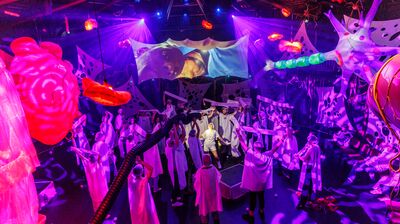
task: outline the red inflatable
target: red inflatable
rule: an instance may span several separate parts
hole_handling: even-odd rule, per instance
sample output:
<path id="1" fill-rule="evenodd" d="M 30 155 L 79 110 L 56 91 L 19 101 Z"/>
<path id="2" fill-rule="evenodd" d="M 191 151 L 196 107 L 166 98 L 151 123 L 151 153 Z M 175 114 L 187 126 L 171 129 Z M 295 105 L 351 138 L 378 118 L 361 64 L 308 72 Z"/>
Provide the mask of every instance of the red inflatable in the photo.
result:
<path id="1" fill-rule="evenodd" d="M 11 44 L 11 48 L 15 56 L 12 61 L 9 69 L 12 75 L 21 99 L 28 123 L 30 133 L 33 138 L 45 144 L 52 145 L 61 141 L 71 129 L 74 119 L 78 113 L 78 106 L 79 90 L 76 77 L 72 74 L 72 65 L 67 61 L 62 61 L 62 50 L 60 46 L 54 43 L 48 42 L 43 42 L 37 45 L 36 41 L 28 37 L 23 37 L 14 40 Z"/>
<path id="2" fill-rule="evenodd" d="M 102 85 L 88 78 L 84 78 L 82 79 L 83 95 L 100 104 L 107 106 L 119 106 L 128 103 L 131 98 L 131 94 L 129 92 L 123 91 L 115 91 L 111 86 L 106 83 Z"/>
<path id="3" fill-rule="evenodd" d="M 390 124 L 396 126 L 394 127 L 400 128 L 400 53 L 387 61 L 378 72 L 375 76 L 374 84 L 370 86 L 368 94 L 368 103 L 370 107 L 377 115 L 385 120 Z M 380 106 L 381 110 L 378 109 Z"/>

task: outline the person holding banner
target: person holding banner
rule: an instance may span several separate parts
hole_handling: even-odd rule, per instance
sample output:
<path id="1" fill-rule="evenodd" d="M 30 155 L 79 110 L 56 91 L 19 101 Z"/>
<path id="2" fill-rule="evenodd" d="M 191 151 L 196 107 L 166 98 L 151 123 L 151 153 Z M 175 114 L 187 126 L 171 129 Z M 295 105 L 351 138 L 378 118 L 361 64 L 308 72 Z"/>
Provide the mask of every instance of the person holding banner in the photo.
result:
<path id="1" fill-rule="evenodd" d="M 307 139 L 307 142 L 303 149 L 299 151 L 296 155 L 302 162 L 301 171 L 298 187 L 297 194 L 300 198 L 300 203 L 295 207 L 298 209 L 303 209 L 308 201 L 312 201 L 316 198 L 318 191 L 322 190 L 321 164 L 321 152 L 320 148 L 318 144 L 318 138 L 313 134 L 311 132 Z M 304 190 L 304 184 L 308 184 L 306 188 Z"/>
<path id="2" fill-rule="evenodd" d="M 110 168 L 109 157 L 114 155 L 113 154 L 111 150 L 110 152 L 108 145 L 105 142 L 105 137 L 103 133 L 102 132 L 98 132 L 95 136 L 95 141 L 97 142 L 93 145 L 92 150 L 94 152 L 99 154 L 100 158 L 101 165 L 104 170 L 105 176 L 108 184 L 110 181 Z"/>

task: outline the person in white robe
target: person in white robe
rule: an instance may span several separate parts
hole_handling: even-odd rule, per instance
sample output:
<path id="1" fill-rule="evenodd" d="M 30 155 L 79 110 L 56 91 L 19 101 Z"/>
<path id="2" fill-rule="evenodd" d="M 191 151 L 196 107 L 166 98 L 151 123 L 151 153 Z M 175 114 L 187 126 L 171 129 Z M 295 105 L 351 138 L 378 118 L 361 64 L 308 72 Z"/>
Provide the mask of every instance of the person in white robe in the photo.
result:
<path id="1" fill-rule="evenodd" d="M 106 176 L 105 171 L 102 165 L 101 158 L 100 154 L 95 151 L 90 151 L 82 148 L 72 147 L 71 146 L 71 150 L 75 152 L 81 159 L 83 163 L 84 168 L 89 191 L 91 198 L 94 211 L 97 210 L 108 191 L 107 179 Z"/>
<path id="2" fill-rule="evenodd" d="M 128 124 L 122 124 L 122 126 L 119 135 L 118 142 L 118 146 L 121 158 L 124 158 L 127 152 L 126 143 L 128 137 L 129 131 L 128 127 L 129 128 Z"/>
<path id="3" fill-rule="evenodd" d="M 137 124 L 135 118 L 133 117 L 132 116 L 129 120 L 128 137 L 128 141 L 127 139 L 126 146 L 127 152 L 129 152 L 134 147 L 144 141 L 147 135 L 147 133 L 141 126 Z"/>
<path id="4" fill-rule="evenodd" d="M 159 175 L 163 174 L 163 168 L 162 166 L 158 144 L 156 144 L 153 146 L 145 152 L 144 151 L 143 158 L 144 156 L 144 161 L 152 166 L 153 170 L 151 178 L 152 178 L 153 184 L 153 191 L 155 192 L 159 192 L 157 191 L 161 190 L 158 185 L 158 183 Z M 152 134 L 153 134 L 161 128 L 161 123 L 157 123 L 154 127 Z"/>
<path id="5" fill-rule="evenodd" d="M 198 169 L 195 175 L 195 179 L 194 186 L 196 193 L 196 199 L 195 204 L 199 209 L 199 214 L 201 218 L 201 223 L 208 223 L 208 218 L 209 214 L 213 214 L 214 223 L 219 221 L 219 216 L 218 212 L 222 212 L 223 211 L 221 191 L 220 188 L 220 183 L 222 175 L 220 173 L 212 164 L 210 155 L 206 154 L 203 157 L 203 163 L 202 167 Z"/>
<path id="6" fill-rule="evenodd" d="M 193 129 L 189 132 L 189 136 L 187 142 L 188 142 L 188 146 L 192 160 L 196 168 L 196 170 L 200 168 L 202 165 L 202 161 L 203 151 L 201 143 L 196 132 L 197 131 Z"/>
<path id="7" fill-rule="evenodd" d="M 119 110 L 118 108 L 118 115 L 116 116 L 114 126 L 116 131 L 119 133 L 122 127 L 124 119 L 124 115 L 123 110 L 121 107 Z"/>
<path id="8" fill-rule="evenodd" d="M 320 148 L 318 144 L 318 138 L 314 135 L 311 132 L 307 139 L 307 142 L 303 149 L 296 154 L 302 162 L 301 171 L 297 192 L 296 195 L 301 196 L 299 204 L 297 206 L 298 209 L 301 209 L 305 207 L 306 203 L 315 199 L 317 195 L 318 191 L 322 190 L 321 164 L 321 152 Z M 309 185 L 307 187 L 305 190 L 304 187 L 305 183 Z"/>
<path id="9" fill-rule="evenodd" d="M 77 147 L 78 148 L 82 148 L 88 150 L 90 150 L 90 146 L 87 138 L 83 130 L 83 126 L 81 125 L 79 125 L 74 129 L 72 141 L 73 146 Z M 77 163 L 79 167 L 81 163 L 80 157 L 77 154 Z"/>
<path id="10" fill-rule="evenodd" d="M 163 112 L 164 116 L 165 114 L 167 118 L 168 119 L 176 115 L 175 105 L 172 104 L 172 100 L 168 99 L 165 106 L 165 110 Z"/>
<path id="11" fill-rule="evenodd" d="M 298 146 L 296 136 L 294 135 L 295 131 L 290 126 L 286 126 L 286 137 L 284 138 L 284 142 L 282 147 L 283 149 L 282 162 L 282 166 L 289 170 L 296 170 L 300 169 L 298 158 L 295 156 L 297 152 L 298 154 Z"/>
<path id="12" fill-rule="evenodd" d="M 172 196 L 173 206 L 179 206 L 183 205 L 181 201 L 181 191 L 186 188 L 187 184 L 186 179 L 186 172 L 188 169 L 187 159 L 185 153 L 185 149 L 181 140 L 179 139 L 177 127 L 175 125 L 169 133 L 169 137 L 166 142 L 165 154 L 167 158 L 168 164 L 168 170 L 170 178 L 173 188 Z"/>
<path id="13" fill-rule="evenodd" d="M 130 208 L 130 212 L 131 220 L 132 224 L 159 224 L 157 212 L 153 198 L 148 182 L 152 175 L 153 169 L 148 163 L 144 162 L 138 156 L 137 161 L 138 164 L 134 167 L 132 172 L 128 178 L 128 193 Z"/>
<path id="14" fill-rule="evenodd" d="M 254 222 L 254 213 L 256 205 L 257 197 L 259 202 L 259 213 L 261 218 L 264 218 L 264 210 L 265 206 L 264 197 L 264 191 L 273 187 L 273 160 L 272 155 L 282 143 L 281 140 L 272 150 L 263 152 L 264 146 L 262 142 L 258 141 L 258 139 L 253 143 L 252 141 L 248 147 L 245 141 L 242 136 L 244 135 L 239 135 L 241 145 L 245 153 L 244 166 L 242 177 L 241 188 L 248 190 L 250 193 L 250 198 L 248 212 L 242 216 L 246 220 L 250 222 Z M 240 129 L 237 131 L 242 132 Z"/>
<path id="15" fill-rule="evenodd" d="M 113 153 L 109 148 L 107 144 L 106 144 L 104 140 L 105 138 L 104 134 L 102 132 L 98 132 L 95 136 L 95 143 L 92 148 L 92 151 L 98 153 L 100 157 L 101 165 L 103 167 L 107 181 L 107 183 L 110 183 L 110 166 L 109 159 L 112 155 L 113 157 Z"/>
<path id="16" fill-rule="evenodd" d="M 239 149 L 240 144 L 239 137 L 238 135 L 241 134 L 237 131 L 240 127 L 240 124 L 234 115 L 233 117 L 232 115 L 231 120 L 233 127 L 230 143 L 231 145 L 231 151 L 232 157 L 237 158 L 241 156 Z"/>
<path id="17" fill-rule="evenodd" d="M 116 134 L 114 128 L 112 124 L 113 116 L 113 114 L 107 111 L 106 110 L 104 118 L 103 116 L 103 121 L 100 127 L 100 130 L 103 134 L 105 136 L 104 141 L 108 146 L 110 150 L 110 154 L 109 158 L 110 168 L 112 168 L 113 174 L 115 176 L 117 172 L 116 161 L 116 157 L 113 150 L 115 145 L 116 138 Z"/>

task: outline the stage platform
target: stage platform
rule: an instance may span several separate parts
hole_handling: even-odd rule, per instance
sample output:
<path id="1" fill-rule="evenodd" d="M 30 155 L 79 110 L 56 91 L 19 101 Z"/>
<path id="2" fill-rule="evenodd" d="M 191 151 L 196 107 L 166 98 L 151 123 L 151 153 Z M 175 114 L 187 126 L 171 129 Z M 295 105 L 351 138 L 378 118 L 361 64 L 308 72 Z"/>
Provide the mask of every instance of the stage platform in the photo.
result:
<path id="1" fill-rule="evenodd" d="M 242 179 L 243 168 L 243 164 L 238 164 L 223 170 L 221 171 L 220 171 L 222 176 L 220 185 L 222 197 L 225 199 L 232 200 L 237 199 L 243 196 L 247 191 L 241 188 L 240 187 Z"/>

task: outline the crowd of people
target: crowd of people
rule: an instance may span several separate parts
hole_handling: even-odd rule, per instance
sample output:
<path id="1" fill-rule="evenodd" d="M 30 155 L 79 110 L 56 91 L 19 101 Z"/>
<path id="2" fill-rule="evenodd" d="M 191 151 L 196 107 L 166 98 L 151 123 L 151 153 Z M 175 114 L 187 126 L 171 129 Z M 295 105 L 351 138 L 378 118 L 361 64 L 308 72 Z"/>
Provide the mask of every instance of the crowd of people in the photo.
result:
<path id="1" fill-rule="evenodd" d="M 215 224 L 219 222 L 219 213 L 223 210 L 220 186 L 221 176 L 220 170 L 227 166 L 233 161 L 244 165 L 241 187 L 250 192 L 249 208 L 242 217 L 250 223 L 254 222 L 255 205 L 258 198 L 260 217 L 264 218 L 264 190 L 273 188 L 273 165 L 278 164 L 279 171 L 291 172 L 297 169 L 301 171 L 297 193 L 300 198 L 297 208 L 303 208 L 307 203 L 315 198 L 316 193 L 322 190 L 321 173 L 321 151 L 318 144 L 318 138 L 311 133 L 304 148 L 299 151 L 291 120 L 291 110 L 274 105 L 264 105 L 259 107 L 257 113 L 252 116 L 248 105 L 239 105 L 232 107 L 213 105 L 206 109 L 198 112 L 201 116 L 185 124 L 176 122 L 165 138 L 139 156 L 128 180 L 128 187 L 131 217 L 137 223 L 159 223 L 152 194 L 161 190 L 158 180 L 161 174 L 168 175 L 172 186 L 171 199 L 173 207 L 184 205 L 183 192 L 190 188 L 196 191 L 196 203 L 202 223 L 208 223 L 208 215 L 212 215 Z M 183 104 L 174 105 L 168 100 L 162 113 L 142 111 L 128 118 L 121 108 L 115 118 L 111 112 L 105 112 L 99 130 L 95 135 L 94 142 L 91 148 L 84 131 L 85 122 L 80 120 L 74 127 L 71 150 L 76 153 L 78 162 L 84 169 L 93 206 L 96 211 L 104 197 L 121 161 L 129 151 L 142 142 L 151 134 L 162 128 L 167 120 L 178 113 L 191 113 Z M 162 158 L 163 154 L 167 161 L 167 170 L 163 170 Z"/>

